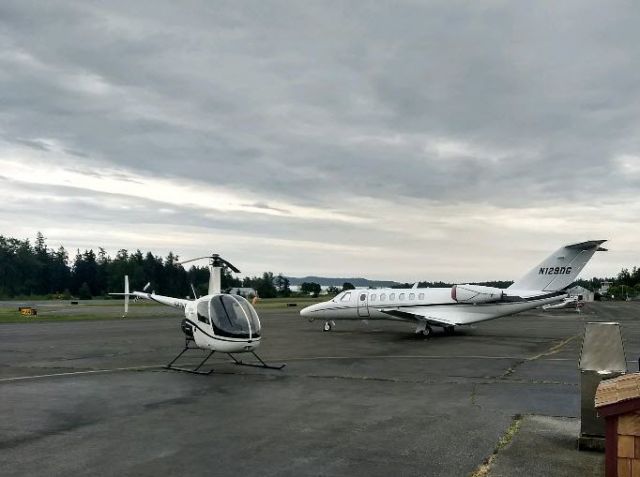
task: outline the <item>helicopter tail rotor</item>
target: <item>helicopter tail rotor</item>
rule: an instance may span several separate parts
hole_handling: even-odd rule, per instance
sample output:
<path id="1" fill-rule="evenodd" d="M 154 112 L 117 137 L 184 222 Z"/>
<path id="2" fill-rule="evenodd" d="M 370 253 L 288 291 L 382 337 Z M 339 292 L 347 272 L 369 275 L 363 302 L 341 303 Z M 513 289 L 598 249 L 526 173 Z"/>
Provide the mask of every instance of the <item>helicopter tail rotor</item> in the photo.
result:
<path id="1" fill-rule="evenodd" d="M 116 296 L 123 296 L 124 298 L 124 313 L 121 318 L 126 318 L 128 312 L 129 306 L 129 299 L 131 294 L 130 291 L 128 275 L 124 275 L 124 293 L 109 293 L 109 295 Z"/>
<path id="2" fill-rule="evenodd" d="M 129 305 L 129 295 L 130 291 L 129 286 L 129 282 L 128 275 L 125 275 L 124 280 L 124 294 L 125 292 L 124 299 L 124 313 L 123 318 L 127 316 Z"/>

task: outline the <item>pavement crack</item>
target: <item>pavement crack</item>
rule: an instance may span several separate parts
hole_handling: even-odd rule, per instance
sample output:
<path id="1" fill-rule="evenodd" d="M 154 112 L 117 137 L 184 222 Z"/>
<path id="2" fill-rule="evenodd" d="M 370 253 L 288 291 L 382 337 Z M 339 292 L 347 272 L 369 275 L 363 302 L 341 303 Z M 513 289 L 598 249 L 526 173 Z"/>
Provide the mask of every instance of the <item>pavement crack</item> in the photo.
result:
<path id="1" fill-rule="evenodd" d="M 522 422 L 522 417 L 520 414 L 516 414 L 513 418 L 512 422 L 498 441 L 491 455 L 486 458 L 468 477 L 488 477 L 490 474 L 492 466 L 499 452 L 507 446 L 509 445 L 519 430 Z"/>
<path id="2" fill-rule="evenodd" d="M 561 349 L 573 340 L 577 338 L 577 334 L 564 339 L 547 350 L 534 356 L 522 359 L 517 361 L 504 372 L 500 377 L 500 379 L 505 379 L 509 377 L 514 374 L 517 369 L 524 364 L 530 362 L 549 356 L 553 355 L 561 351 Z"/>

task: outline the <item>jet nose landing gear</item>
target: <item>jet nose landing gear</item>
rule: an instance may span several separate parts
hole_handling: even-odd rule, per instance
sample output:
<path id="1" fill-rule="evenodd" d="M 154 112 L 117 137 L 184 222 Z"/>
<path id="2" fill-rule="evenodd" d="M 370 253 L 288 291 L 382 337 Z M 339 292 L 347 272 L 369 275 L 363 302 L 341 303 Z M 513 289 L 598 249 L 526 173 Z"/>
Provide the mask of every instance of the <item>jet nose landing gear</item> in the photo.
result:
<path id="1" fill-rule="evenodd" d="M 324 332 L 328 332 L 332 330 L 335 326 L 335 322 L 333 320 L 325 322 L 323 329 Z"/>

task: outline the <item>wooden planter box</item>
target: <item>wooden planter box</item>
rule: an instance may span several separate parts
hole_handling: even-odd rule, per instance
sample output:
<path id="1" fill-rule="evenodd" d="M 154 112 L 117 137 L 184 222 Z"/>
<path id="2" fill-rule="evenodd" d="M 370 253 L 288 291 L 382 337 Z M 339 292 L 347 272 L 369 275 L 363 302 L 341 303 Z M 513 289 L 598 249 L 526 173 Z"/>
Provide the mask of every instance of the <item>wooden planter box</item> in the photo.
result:
<path id="1" fill-rule="evenodd" d="M 634 373 L 601 382 L 596 392 L 595 403 L 598 414 L 605 418 L 605 477 L 640 477 L 640 374 Z"/>

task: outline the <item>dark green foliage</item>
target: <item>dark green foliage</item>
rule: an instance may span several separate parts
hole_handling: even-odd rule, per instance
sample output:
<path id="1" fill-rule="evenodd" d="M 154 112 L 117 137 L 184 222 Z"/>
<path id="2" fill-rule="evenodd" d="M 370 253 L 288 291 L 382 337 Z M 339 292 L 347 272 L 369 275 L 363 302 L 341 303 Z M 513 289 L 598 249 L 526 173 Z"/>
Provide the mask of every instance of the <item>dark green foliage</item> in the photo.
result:
<path id="1" fill-rule="evenodd" d="M 18 296 L 52 296 L 66 298 L 73 296 L 85 299 L 94 296 L 102 296 L 114 291 L 119 292 L 123 290 L 124 274 L 129 276 L 131 289 L 140 290 L 150 281 L 151 289 L 165 295 L 180 297 L 192 295 L 190 283 L 194 283 L 200 295 L 206 294 L 208 289 L 209 272 L 207 266 L 193 267 L 187 272 L 181 265 L 177 265 L 178 257 L 171 252 L 165 260 L 149 252 L 145 254 L 139 250 L 132 253 L 125 249 L 119 250 L 115 257 L 110 257 L 103 248 L 98 248 L 97 254 L 92 250 L 77 251 L 71 263 L 67 251 L 61 245 L 56 251 L 47 247 L 45 237 L 39 232 L 33 247 L 28 240 L 23 241 L 0 236 L 0 298 L 10 298 Z M 222 277 L 223 289 L 241 285 L 241 281 L 225 270 Z"/>
<path id="2" fill-rule="evenodd" d="M 303 282 L 300 286 L 300 290 L 301 292 L 306 294 L 310 294 L 314 297 L 318 296 L 321 290 L 321 285 L 317 283 L 311 282 Z"/>
<path id="3" fill-rule="evenodd" d="M 86 282 L 83 282 L 78 291 L 78 298 L 81 299 L 85 300 L 93 298 L 92 297 L 92 295 L 91 290 L 89 286 Z"/>
<path id="4" fill-rule="evenodd" d="M 342 288 L 343 291 L 347 290 L 351 290 L 355 289 L 355 287 L 352 283 L 348 282 L 344 282 Z"/>
<path id="5" fill-rule="evenodd" d="M 282 273 L 281 273 L 276 276 L 274 280 L 274 284 L 277 290 L 278 296 L 285 297 L 289 297 L 291 294 L 290 283 L 289 279 L 285 277 Z"/>

